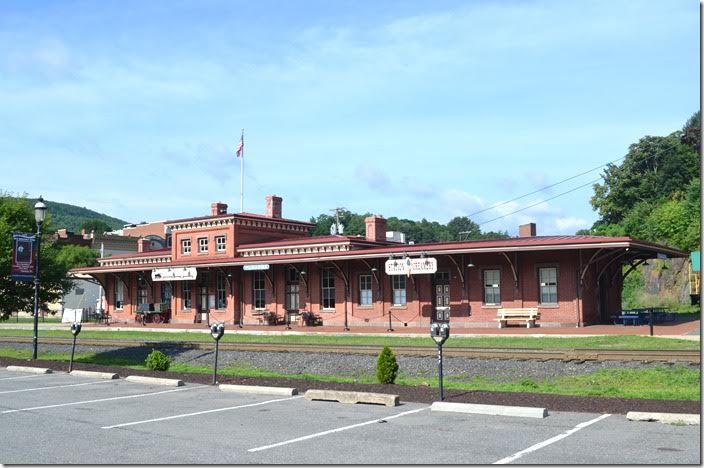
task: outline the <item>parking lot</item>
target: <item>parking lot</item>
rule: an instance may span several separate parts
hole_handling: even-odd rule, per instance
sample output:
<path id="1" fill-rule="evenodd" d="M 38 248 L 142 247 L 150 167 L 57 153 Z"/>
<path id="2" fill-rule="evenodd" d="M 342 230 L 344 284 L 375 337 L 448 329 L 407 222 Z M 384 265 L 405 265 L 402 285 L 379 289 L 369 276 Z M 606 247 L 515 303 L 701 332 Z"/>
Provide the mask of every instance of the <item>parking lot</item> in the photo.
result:
<path id="1" fill-rule="evenodd" d="M 290 397 L 222 392 L 215 386 L 189 384 L 179 387 L 140 384 L 119 379 L 102 380 L 59 373 L 35 375 L 4 370 L 0 368 L 0 464 L 334 464 L 481 464 L 504 463 L 551 464 L 660 464 L 700 464 L 700 427 L 628 421 L 623 415 L 553 412 L 543 419 L 481 415 L 432 411 L 428 405 L 404 402 L 395 407 L 362 404 L 350 405 L 324 401 L 309 401 L 301 395 Z"/>

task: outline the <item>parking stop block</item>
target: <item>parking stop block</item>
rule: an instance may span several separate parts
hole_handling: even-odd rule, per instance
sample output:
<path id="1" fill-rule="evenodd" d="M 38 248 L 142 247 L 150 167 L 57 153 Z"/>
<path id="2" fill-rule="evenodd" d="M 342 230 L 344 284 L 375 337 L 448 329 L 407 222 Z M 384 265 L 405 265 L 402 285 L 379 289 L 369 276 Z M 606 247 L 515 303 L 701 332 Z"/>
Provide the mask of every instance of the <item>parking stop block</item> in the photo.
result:
<path id="1" fill-rule="evenodd" d="M 219 387 L 221 391 L 226 392 L 253 394 L 279 395 L 282 396 L 292 396 L 298 394 L 298 390 L 295 388 L 273 387 L 261 386 L 237 385 L 225 384 L 220 384 Z"/>
<path id="2" fill-rule="evenodd" d="M 80 370 L 72 370 L 69 375 L 74 375 L 84 377 L 103 379 L 118 379 L 119 377 L 117 373 L 100 372 Z"/>
<path id="3" fill-rule="evenodd" d="M 637 412 L 631 411 L 626 414 L 627 420 L 638 421 L 655 421 L 667 424 L 700 425 L 700 414 L 694 414 L 665 413 L 643 412 Z"/>
<path id="4" fill-rule="evenodd" d="M 399 403 L 399 395 L 386 394 L 367 392 L 341 391 L 310 389 L 306 391 L 305 398 L 309 400 L 318 400 L 337 401 L 341 403 L 352 404 L 360 403 L 379 404 L 389 406 L 397 406 Z"/>
<path id="5" fill-rule="evenodd" d="M 180 380 L 176 379 L 158 378 L 154 377 L 140 376 L 129 376 L 124 379 L 127 381 L 138 383 L 147 384 L 159 385 L 174 386 L 183 386 L 184 382 Z"/>
<path id="6" fill-rule="evenodd" d="M 547 417 L 548 413 L 546 408 L 510 406 L 474 404 L 443 402 L 434 402 L 431 406 L 431 411 L 461 412 L 462 413 L 493 415 L 541 418 Z"/>
<path id="7" fill-rule="evenodd" d="M 9 371 L 24 372 L 36 374 L 47 374 L 52 373 L 52 370 L 47 368 L 32 367 L 24 366 L 7 366 L 7 370 Z"/>

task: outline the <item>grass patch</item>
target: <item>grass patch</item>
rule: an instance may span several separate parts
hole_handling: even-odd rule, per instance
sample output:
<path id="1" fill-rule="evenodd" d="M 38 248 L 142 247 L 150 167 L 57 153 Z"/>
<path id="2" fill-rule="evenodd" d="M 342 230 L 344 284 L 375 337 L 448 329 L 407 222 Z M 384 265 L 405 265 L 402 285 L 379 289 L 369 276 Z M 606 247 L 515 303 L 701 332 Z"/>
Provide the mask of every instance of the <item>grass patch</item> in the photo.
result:
<path id="1" fill-rule="evenodd" d="M 641 349 L 677 350 L 682 349 L 700 349 L 700 343 L 696 341 L 645 336 L 624 335 L 619 336 L 569 337 L 497 336 L 462 337 L 454 336 L 446 342 L 445 347 L 512 348 L 536 348 L 540 349 L 557 348 Z M 220 342 L 238 343 L 327 344 L 339 344 L 385 346 L 414 346 L 435 347 L 435 343 L 429 337 L 415 338 L 390 336 L 288 335 L 257 335 L 241 333 L 230 333 L 226 331 Z M 188 341 L 213 343 L 209 333 L 191 332 L 154 332 L 123 330 L 115 331 L 89 330 L 84 328 L 79 338 L 120 340 L 141 341 L 168 341 L 177 342 Z M 13 337 L 32 337 L 32 330 L 0 329 L 0 336 Z M 69 330 L 40 330 L 40 337 L 63 338 L 71 338 Z"/>
<path id="2" fill-rule="evenodd" d="M 542 393 L 566 395 L 652 399 L 659 400 L 681 400 L 700 401 L 700 370 L 683 365 L 676 365 L 637 369 L 609 369 L 578 376 L 564 376 L 553 379 L 539 380 L 523 378 L 514 382 L 500 383 L 493 381 L 490 376 L 477 376 L 470 378 L 444 377 L 444 388 L 469 392 L 473 390 L 530 393 Z M 346 376 L 337 376 L 310 374 L 288 374 L 252 368 L 245 363 L 241 363 L 236 366 L 218 368 L 218 374 L 231 377 L 280 378 L 366 384 L 377 383 L 372 368 L 368 375 Z M 131 369 L 146 370 L 143 358 L 121 358 L 93 353 L 81 353 L 74 358 L 75 362 L 123 367 Z M 207 374 L 211 374 L 213 370 L 211 366 L 174 363 L 167 372 Z M 437 387 L 437 378 L 410 377 L 400 374 L 395 383 L 400 385 Z M 31 350 L 0 349 L 0 356 L 21 359 L 30 359 Z M 51 354 L 39 353 L 38 359 L 62 362 L 68 362 L 70 354 Z"/>

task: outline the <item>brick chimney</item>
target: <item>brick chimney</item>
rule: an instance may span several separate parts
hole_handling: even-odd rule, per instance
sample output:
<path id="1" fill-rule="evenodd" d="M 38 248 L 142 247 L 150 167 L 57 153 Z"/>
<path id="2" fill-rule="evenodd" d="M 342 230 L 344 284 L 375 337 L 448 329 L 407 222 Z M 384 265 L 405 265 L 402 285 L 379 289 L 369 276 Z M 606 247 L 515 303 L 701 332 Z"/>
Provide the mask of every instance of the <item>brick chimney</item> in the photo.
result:
<path id="1" fill-rule="evenodd" d="M 381 216 L 372 215 L 372 216 L 365 218 L 365 225 L 366 229 L 365 236 L 367 240 L 372 241 L 382 242 L 386 241 L 386 234 L 387 220 Z"/>
<path id="2" fill-rule="evenodd" d="M 137 241 L 137 251 L 138 253 L 145 252 L 150 250 L 151 242 L 149 239 L 145 238 L 139 238 Z"/>
<path id="3" fill-rule="evenodd" d="M 275 195 L 270 195 L 266 197 L 266 216 L 272 218 L 282 218 L 282 198 Z"/>
<path id="4" fill-rule="evenodd" d="M 527 224 L 519 225 L 519 237 L 535 237 L 536 235 L 536 224 L 534 223 L 529 223 Z"/>
<path id="5" fill-rule="evenodd" d="M 211 214 L 212 216 L 216 216 L 220 215 L 227 214 L 227 211 L 228 205 L 224 203 L 220 202 L 216 202 L 211 204 Z"/>

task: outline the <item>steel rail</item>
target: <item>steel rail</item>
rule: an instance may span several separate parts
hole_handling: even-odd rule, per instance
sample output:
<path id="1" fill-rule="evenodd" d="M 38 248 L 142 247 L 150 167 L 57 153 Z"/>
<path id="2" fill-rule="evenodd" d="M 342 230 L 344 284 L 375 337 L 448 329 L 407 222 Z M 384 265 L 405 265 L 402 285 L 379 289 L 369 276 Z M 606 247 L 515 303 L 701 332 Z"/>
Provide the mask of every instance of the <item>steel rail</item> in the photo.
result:
<path id="1" fill-rule="evenodd" d="M 612 349 L 570 348 L 480 348 L 445 346 L 443 350 L 445 356 L 484 359 L 549 360 L 576 361 L 638 361 L 700 364 L 700 350 L 648 350 L 642 349 L 634 350 Z M 295 352 L 378 355 L 382 345 L 307 344 L 279 343 L 244 343 L 222 342 L 218 346 L 224 351 Z M 79 345 L 88 346 L 123 347 L 175 347 L 210 350 L 214 347 L 213 341 L 164 341 L 97 339 L 79 339 Z M 406 356 L 433 357 L 438 353 L 435 346 L 393 346 L 394 354 Z M 31 343 L 31 337 L 0 337 L 0 343 Z M 44 344 L 71 344 L 71 338 L 42 338 Z"/>

